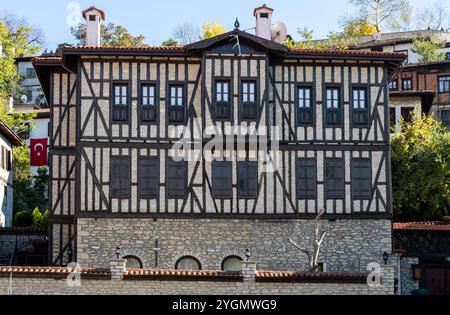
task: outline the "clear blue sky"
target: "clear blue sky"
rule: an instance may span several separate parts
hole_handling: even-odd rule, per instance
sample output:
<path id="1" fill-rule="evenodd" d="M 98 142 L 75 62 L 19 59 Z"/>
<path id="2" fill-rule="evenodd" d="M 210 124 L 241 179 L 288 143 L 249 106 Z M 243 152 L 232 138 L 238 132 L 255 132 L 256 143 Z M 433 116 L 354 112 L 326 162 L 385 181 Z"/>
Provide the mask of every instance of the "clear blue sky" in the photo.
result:
<path id="1" fill-rule="evenodd" d="M 159 45 L 165 39 L 172 37 L 174 27 L 182 22 L 189 21 L 199 26 L 208 21 L 217 21 L 228 29 L 232 29 L 236 16 L 241 21 L 241 29 L 254 27 L 253 9 L 265 2 L 275 10 L 273 18 L 274 22 L 280 20 L 286 22 L 290 34 L 295 37 L 297 27 L 306 26 L 310 29 L 315 30 L 314 37 L 321 38 L 327 35 L 329 31 L 337 30 L 339 17 L 353 11 L 353 7 L 345 0 L 212 0 L 88 0 L 73 1 L 78 4 L 83 9 L 93 5 L 105 10 L 107 21 L 123 25 L 134 35 L 141 34 L 145 35 L 147 44 Z M 70 33 L 70 29 L 66 21 L 68 16 L 67 5 L 72 1 L 66 0 L 0 0 L 0 11 L 6 10 L 28 19 L 30 23 L 40 26 L 45 33 L 47 45 L 50 49 L 54 49 L 59 43 L 74 41 Z M 425 0 L 412 0 L 412 4 L 421 4 Z"/>

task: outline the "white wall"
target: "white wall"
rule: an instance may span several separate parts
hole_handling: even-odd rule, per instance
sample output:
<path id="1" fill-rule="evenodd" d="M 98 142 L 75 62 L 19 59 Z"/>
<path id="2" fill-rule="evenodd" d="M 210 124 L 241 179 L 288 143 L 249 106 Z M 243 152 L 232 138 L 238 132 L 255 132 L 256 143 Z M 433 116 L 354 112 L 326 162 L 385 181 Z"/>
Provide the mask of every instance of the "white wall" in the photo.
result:
<path id="1" fill-rule="evenodd" d="M 12 226 L 13 204 L 13 192 L 12 173 L 0 167 L 0 221 L 0 227 L 8 227 Z M 0 135 L 0 145 L 11 151 L 11 160 L 12 156 L 11 145 L 7 139 L 2 135 Z M 6 191 L 6 201 L 5 198 L 5 189 Z M 1 157 L 1 151 L 0 153 L 0 159 Z M 12 163 L 12 161 L 9 162 Z"/>
<path id="2" fill-rule="evenodd" d="M 420 56 L 412 51 L 412 43 L 405 43 L 401 44 L 393 45 L 388 45 L 383 47 L 383 52 L 399 52 L 408 51 L 408 59 L 407 63 L 418 63 L 420 58 Z M 445 53 L 450 52 L 450 46 L 449 48 L 445 48 L 441 50 L 441 51 Z"/>

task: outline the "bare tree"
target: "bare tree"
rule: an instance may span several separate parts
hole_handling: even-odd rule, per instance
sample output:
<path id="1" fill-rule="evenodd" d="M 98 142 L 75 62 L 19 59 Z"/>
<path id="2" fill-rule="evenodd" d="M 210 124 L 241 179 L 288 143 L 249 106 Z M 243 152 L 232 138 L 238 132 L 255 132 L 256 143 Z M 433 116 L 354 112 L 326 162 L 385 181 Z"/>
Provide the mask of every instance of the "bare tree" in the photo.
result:
<path id="1" fill-rule="evenodd" d="M 42 29 L 35 25 L 31 25 L 25 18 L 17 16 L 11 12 L 7 11 L 0 11 L 0 21 L 4 23 L 8 30 L 12 34 L 16 34 L 20 27 L 24 27 L 31 28 L 27 40 L 31 46 L 38 46 L 42 48 L 45 44 L 45 35 Z"/>
<path id="2" fill-rule="evenodd" d="M 410 9 L 410 5 L 408 0 L 350 0 L 350 3 L 354 4 L 359 11 L 360 19 L 369 21 L 376 27 L 378 32 L 382 32 L 383 26 L 389 29 L 398 24 L 398 22 L 402 13 Z"/>
<path id="3" fill-rule="evenodd" d="M 309 268 L 310 272 L 314 272 L 318 271 L 318 261 L 321 248 L 326 235 L 325 231 L 320 232 L 320 221 L 322 217 L 325 213 L 325 209 L 322 209 L 317 216 L 315 220 L 315 229 L 314 240 L 313 251 L 303 248 L 291 239 L 290 238 L 290 243 L 299 250 L 306 255 L 307 255 L 309 263 Z"/>
<path id="4" fill-rule="evenodd" d="M 180 43 L 184 45 L 186 45 L 194 42 L 199 40 L 200 36 L 200 29 L 193 24 L 188 22 L 184 22 L 186 23 L 179 24 L 174 30 L 174 38 Z"/>
<path id="5" fill-rule="evenodd" d="M 418 10 L 415 19 L 417 22 L 417 26 L 416 24 L 417 29 L 430 29 L 437 30 L 443 27 L 447 27 L 449 25 L 445 25 L 446 21 L 445 21 L 448 14 L 448 7 L 444 0 L 437 0 L 436 1 L 428 3 Z"/>

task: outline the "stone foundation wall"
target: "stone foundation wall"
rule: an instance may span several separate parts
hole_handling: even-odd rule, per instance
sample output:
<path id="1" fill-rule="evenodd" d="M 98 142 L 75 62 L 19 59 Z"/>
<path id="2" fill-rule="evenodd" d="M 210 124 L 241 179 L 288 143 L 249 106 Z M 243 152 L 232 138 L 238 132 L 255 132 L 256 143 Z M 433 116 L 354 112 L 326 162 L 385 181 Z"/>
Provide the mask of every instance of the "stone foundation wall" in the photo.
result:
<path id="1" fill-rule="evenodd" d="M 414 290 L 418 290 L 419 288 L 419 281 L 412 278 L 413 276 L 412 265 L 418 264 L 419 263 L 419 259 L 414 257 L 402 257 L 400 265 L 401 265 L 400 270 L 401 268 L 401 283 L 402 295 L 411 295 Z"/>
<path id="2" fill-rule="evenodd" d="M 305 271 L 307 267 L 307 257 L 289 243 L 290 238 L 303 247 L 311 249 L 314 241 L 314 221 L 301 220 L 296 221 L 216 220 L 122 219 L 78 219 L 77 242 L 78 263 L 84 267 L 109 268 L 109 261 L 115 257 L 115 248 L 121 246 L 124 255 L 133 255 L 142 260 L 144 268 L 174 269 L 178 259 L 184 256 L 194 256 L 200 261 L 204 270 L 220 270 L 224 258 L 235 255 L 245 258 L 245 249 L 251 249 L 251 259 L 257 261 L 260 270 L 278 270 Z M 333 222 L 323 220 L 322 229 L 327 232 L 319 261 L 326 263 L 326 271 L 365 272 L 368 264 L 374 262 L 383 264 L 382 256 L 384 252 L 391 253 L 391 220 L 340 220 Z M 155 266 L 155 243 L 157 239 L 161 250 L 158 254 L 158 266 Z"/>

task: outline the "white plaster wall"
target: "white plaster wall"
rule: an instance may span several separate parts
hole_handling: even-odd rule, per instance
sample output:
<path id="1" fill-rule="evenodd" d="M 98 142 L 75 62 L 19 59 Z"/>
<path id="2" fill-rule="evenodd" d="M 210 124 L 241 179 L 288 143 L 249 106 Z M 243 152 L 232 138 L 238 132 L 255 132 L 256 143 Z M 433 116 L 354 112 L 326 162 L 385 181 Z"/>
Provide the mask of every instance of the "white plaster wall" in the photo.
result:
<path id="1" fill-rule="evenodd" d="M 12 226 L 13 201 L 12 177 L 12 173 L 7 171 L 0 167 L 0 210 L 1 208 L 0 215 L 0 227 L 8 227 Z M 11 151 L 11 146 L 8 140 L 2 135 L 0 135 L 0 145 Z M 6 195 L 7 199 L 5 201 L 5 190 L 8 190 Z M 12 159 L 12 153 L 11 156 Z"/>

